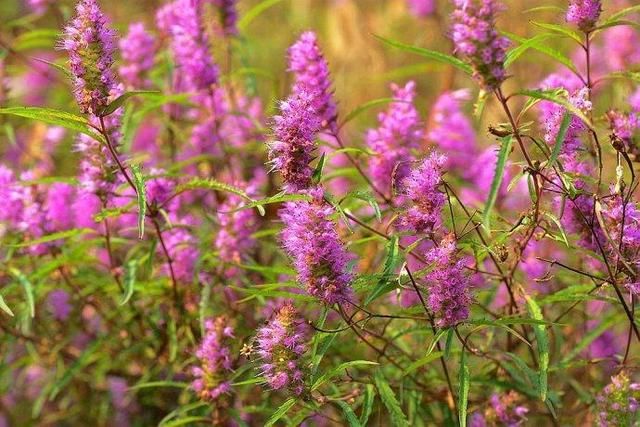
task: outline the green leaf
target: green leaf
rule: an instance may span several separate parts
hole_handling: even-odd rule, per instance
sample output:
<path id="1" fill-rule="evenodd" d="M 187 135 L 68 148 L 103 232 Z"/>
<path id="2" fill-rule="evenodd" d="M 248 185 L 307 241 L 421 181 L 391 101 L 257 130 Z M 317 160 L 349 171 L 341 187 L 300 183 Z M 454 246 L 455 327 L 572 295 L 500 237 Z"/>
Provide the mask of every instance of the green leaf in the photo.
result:
<path id="1" fill-rule="evenodd" d="M 366 426 L 370 416 L 372 412 L 375 395 L 375 387 L 371 384 L 367 384 L 365 390 L 364 398 L 362 408 L 361 414 L 359 420 L 362 426 Z"/>
<path id="2" fill-rule="evenodd" d="M 33 287 L 29 280 L 22 272 L 15 268 L 12 267 L 8 269 L 15 278 L 16 278 L 23 288 L 29 309 L 29 314 L 32 319 L 35 315 L 35 303 Z"/>
<path id="3" fill-rule="evenodd" d="M 73 378 L 77 373 L 80 370 L 89 363 L 89 359 L 102 343 L 102 339 L 95 341 L 89 345 L 69 367 L 58 381 L 54 385 L 49 396 L 49 400 L 53 400 L 58 394 Z"/>
<path id="4" fill-rule="evenodd" d="M 446 329 L 447 335 L 445 343 L 444 356 L 445 359 L 448 359 L 450 355 L 450 352 L 453 340 L 454 332 L 454 328 L 451 327 Z"/>
<path id="5" fill-rule="evenodd" d="M 326 156 L 323 152 L 313 172 L 312 177 L 312 181 L 315 183 L 319 183 L 322 177 L 322 173 L 326 162 Z"/>
<path id="6" fill-rule="evenodd" d="M 9 316 L 14 317 L 14 313 L 12 311 L 6 303 L 1 294 L 0 297 L 0 309 L 9 315 Z"/>
<path id="7" fill-rule="evenodd" d="M 389 292 L 397 287 L 396 283 L 392 279 L 395 275 L 395 270 L 400 260 L 399 239 L 397 235 L 392 235 L 387 244 L 387 253 L 382 276 L 374 288 L 365 301 L 366 306 L 379 297 Z"/>
<path id="8" fill-rule="evenodd" d="M 49 242 L 68 238 L 80 235 L 94 232 L 94 230 L 88 229 L 74 229 L 50 234 L 37 239 L 27 241 L 22 243 L 16 244 L 8 244 L 5 246 L 18 248 L 23 247 L 27 247 Z"/>
<path id="9" fill-rule="evenodd" d="M 53 50 L 57 41 L 61 35 L 57 29 L 44 29 L 36 29 L 21 34 L 12 41 L 12 47 L 15 51 L 20 52 L 32 49 L 42 49 Z"/>
<path id="10" fill-rule="evenodd" d="M 213 179 L 194 178 L 189 181 L 178 185 L 176 189 L 176 193 L 180 193 L 185 191 L 198 189 L 220 191 L 235 194 L 251 202 L 259 202 L 252 199 L 241 189 L 225 183 L 217 181 Z"/>
<path id="11" fill-rule="evenodd" d="M 541 401 L 545 401 L 547 398 L 548 386 L 547 381 L 549 362 L 549 340 L 545 325 L 541 325 L 532 325 L 536 338 L 538 354 L 539 373 L 538 380 L 538 393 Z M 539 306 L 533 298 L 525 294 L 527 308 L 531 317 L 537 320 L 543 320 L 542 312 Z"/>
<path id="12" fill-rule="evenodd" d="M 629 7 L 621 10 L 613 14 L 607 18 L 603 21 L 602 25 L 606 25 L 610 23 L 618 20 L 626 15 L 639 11 L 640 11 L 640 5 L 636 5 L 636 6 Z"/>
<path id="13" fill-rule="evenodd" d="M 312 386 L 310 391 L 313 391 L 320 387 L 323 383 L 336 376 L 340 374 L 342 371 L 354 366 L 371 365 L 377 365 L 379 363 L 365 360 L 357 360 L 343 363 L 339 365 L 333 369 L 327 372 L 320 376 Z"/>
<path id="14" fill-rule="evenodd" d="M 282 404 L 272 415 L 265 424 L 265 427 L 271 427 L 279 420 L 296 404 L 297 400 L 294 398 L 290 398 Z"/>
<path id="15" fill-rule="evenodd" d="M 362 425 L 352 409 L 346 402 L 339 400 L 334 401 L 342 410 L 348 423 L 349 427 L 361 427 Z"/>
<path id="16" fill-rule="evenodd" d="M 121 306 L 126 304 L 130 299 L 133 294 L 136 280 L 137 260 L 131 260 L 126 264 L 125 268 L 124 283 L 125 293 L 121 302 L 120 303 Z"/>
<path id="17" fill-rule="evenodd" d="M 185 425 L 194 425 L 194 423 L 203 424 L 211 424 L 211 417 L 195 416 L 187 416 L 182 418 L 177 418 L 162 425 L 165 427 L 175 427 Z"/>
<path id="18" fill-rule="evenodd" d="M 568 353 L 559 364 L 560 369 L 561 368 L 567 365 L 596 339 L 606 331 L 616 324 L 619 320 L 617 316 L 613 315 L 605 319 L 597 326 L 586 334 L 584 336 Z"/>
<path id="19" fill-rule="evenodd" d="M 105 117 L 111 114 L 121 107 L 124 103 L 130 99 L 135 96 L 140 96 L 161 95 L 161 92 L 158 91 L 140 90 L 126 92 L 119 96 L 102 109 L 98 116 Z"/>
<path id="20" fill-rule="evenodd" d="M 282 1 L 283 0 L 264 0 L 253 7 L 244 14 L 238 23 L 238 27 L 241 31 L 245 31 L 249 24 L 266 10 Z"/>
<path id="21" fill-rule="evenodd" d="M 409 423 L 393 391 L 384 377 L 381 371 L 377 370 L 374 375 L 374 380 L 380 396 L 391 417 L 391 424 L 395 426 L 404 427 L 409 427 Z"/>
<path id="22" fill-rule="evenodd" d="M 459 69 L 469 76 L 473 73 L 471 67 L 464 62 L 453 56 L 427 49 L 409 45 L 390 39 L 385 38 L 374 34 L 375 37 L 388 45 L 404 51 L 414 53 L 427 58 L 451 65 Z"/>
<path id="23" fill-rule="evenodd" d="M 33 60 L 46 64 L 59 72 L 63 74 L 70 80 L 73 78 L 71 71 L 64 66 L 55 62 L 50 61 L 40 58 L 32 57 Z"/>
<path id="24" fill-rule="evenodd" d="M 49 124 L 63 127 L 72 130 L 83 133 L 99 141 L 104 142 L 104 138 L 99 134 L 91 129 L 86 118 L 69 113 L 53 109 L 37 107 L 11 107 L 7 108 L 0 108 L 0 114 L 7 114 L 37 120 Z"/>
<path id="25" fill-rule="evenodd" d="M 519 45 L 512 49 L 507 52 L 506 57 L 504 64 L 506 68 L 507 67 L 517 60 L 521 56 L 536 43 L 539 43 L 553 36 L 549 34 L 540 34 L 542 35 L 537 35 L 529 39 L 519 39 L 522 40 Z"/>
<path id="26" fill-rule="evenodd" d="M 508 33 L 504 33 L 511 39 L 522 42 L 520 45 L 508 53 L 505 63 L 505 66 L 510 65 L 528 49 L 534 49 L 554 59 L 572 71 L 577 74 L 578 72 L 575 66 L 571 60 L 558 50 L 546 45 L 542 42 L 550 38 L 555 36 L 551 34 L 543 34 L 535 36 L 529 39 L 524 39 L 516 35 Z"/>
<path id="27" fill-rule="evenodd" d="M 403 377 L 411 373 L 417 369 L 429 363 L 442 357 L 444 353 L 439 351 L 440 352 L 432 352 L 432 351 L 427 354 L 419 359 L 413 362 L 407 367 L 403 373 Z"/>
<path id="28" fill-rule="evenodd" d="M 461 427 L 466 427 L 467 417 L 467 410 L 470 381 L 470 375 L 469 368 L 466 363 L 466 353 L 463 348 L 462 353 L 461 351 L 459 374 L 459 385 L 458 408 L 459 423 Z"/>
<path id="29" fill-rule="evenodd" d="M 136 188 L 138 211 L 137 221 L 138 227 L 138 238 L 142 239 L 144 235 L 145 220 L 147 200 L 146 193 L 145 179 L 138 164 L 132 164 L 131 168 L 133 175 L 133 181 Z"/>
<path id="30" fill-rule="evenodd" d="M 257 384 L 261 384 L 266 383 L 266 379 L 259 377 L 261 378 L 253 378 L 246 380 L 238 382 L 233 383 L 230 385 L 235 386 L 250 385 Z"/>
<path id="31" fill-rule="evenodd" d="M 382 214 L 378 203 L 375 196 L 369 191 L 356 190 L 351 192 L 344 196 L 343 200 L 354 199 L 358 199 L 367 202 L 371 206 L 374 211 L 377 220 L 381 222 L 382 220 Z"/>
<path id="32" fill-rule="evenodd" d="M 153 382 L 148 382 L 137 384 L 129 388 L 129 390 L 135 390 L 147 388 L 160 388 L 164 387 L 179 388 L 187 388 L 188 384 L 183 382 L 169 381 L 151 381 Z"/>
<path id="33" fill-rule="evenodd" d="M 534 21 L 529 21 L 534 25 L 554 32 L 571 38 L 579 43 L 582 43 L 583 39 L 582 35 L 578 32 L 566 26 L 555 24 L 545 23 Z"/>
<path id="34" fill-rule="evenodd" d="M 560 153 L 566 137 L 567 132 L 572 120 L 572 116 L 569 112 L 565 112 L 562 119 L 561 125 L 558 131 L 553 149 L 547 164 L 548 167 L 553 167 Z"/>
<path id="35" fill-rule="evenodd" d="M 504 176 L 504 172 L 506 165 L 507 159 L 511 151 L 513 135 L 509 135 L 501 139 L 501 144 L 495 168 L 494 176 L 492 182 L 489 195 L 487 200 L 483 214 L 483 224 L 487 231 L 490 232 L 490 217 L 498 195 Z"/>
<path id="36" fill-rule="evenodd" d="M 372 108 L 379 106 L 385 105 L 394 101 L 399 102 L 393 98 L 379 98 L 364 103 L 360 105 L 348 113 L 340 125 L 341 128 L 343 126 L 347 123 L 354 119 L 362 113 Z"/>
<path id="37" fill-rule="evenodd" d="M 231 212 L 233 212 L 250 208 L 257 208 L 261 213 L 264 217 L 264 205 L 274 204 L 281 203 L 289 201 L 304 200 L 308 200 L 309 196 L 302 194 L 291 194 L 279 193 L 279 194 L 262 199 L 253 201 Z"/>
<path id="38" fill-rule="evenodd" d="M 592 124 L 585 114 L 568 101 L 566 95 L 566 91 L 562 90 L 521 90 L 518 94 L 530 97 L 536 99 L 549 101 L 562 106 L 573 114 L 580 118 L 589 128 L 593 128 Z"/>
<path id="39" fill-rule="evenodd" d="M 615 21 L 610 21 L 597 26 L 593 33 L 594 34 L 605 29 L 618 26 L 628 26 L 635 27 L 636 29 L 640 28 L 640 24 L 637 23 L 633 21 L 625 20 L 617 20 Z"/>

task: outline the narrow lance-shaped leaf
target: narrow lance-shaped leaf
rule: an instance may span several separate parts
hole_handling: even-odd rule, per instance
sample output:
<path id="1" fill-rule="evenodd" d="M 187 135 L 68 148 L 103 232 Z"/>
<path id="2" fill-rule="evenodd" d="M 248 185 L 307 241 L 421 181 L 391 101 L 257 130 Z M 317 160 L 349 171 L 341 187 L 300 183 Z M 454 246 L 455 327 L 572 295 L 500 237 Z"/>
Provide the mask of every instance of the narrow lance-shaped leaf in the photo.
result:
<path id="1" fill-rule="evenodd" d="M 37 107 L 11 107 L 7 108 L 0 108 L 0 114 L 7 114 L 35 120 L 49 124 L 63 127 L 72 130 L 83 133 L 99 141 L 104 142 L 104 138 L 96 132 L 91 129 L 86 118 L 69 113 L 53 109 Z"/>
<path id="2" fill-rule="evenodd" d="M 84 351 L 69 367 L 58 381 L 54 385 L 49 396 L 49 400 L 53 400 L 64 387 L 71 381 L 78 371 L 88 364 L 90 356 L 97 350 L 102 343 L 102 340 L 96 340 L 88 347 Z"/>
<path id="3" fill-rule="evenodd" d="M 139 165 L 132 165 L 131 167 L 133 174 L 133 180 L 136 188 L 138 209 L 138 216 L 137 220 L 138 226 L 138 238 L 142 239 L 144 234 L 144 230 L 147 200 L 146 195 L 145 179 L 142 173 Z"/>
<path id="4" fill-rule="evenodd" d="M 105 117 L 111 114 L 123 105 L 126 101 L 135 96 L 142 96 L 159 95 L 162 93 L 158 91 L 139 90 L 133 91 L 126 92 L 118 97 L 110 103 L 100 112 L 99 116 Z"/>
<path id="5" fill-rule="evenodd" d="M 518 94 L 530 97 L 536 99 L 549 101 L 562 106 L 574 115 L 579 117 L 590 129 L 594 127 L 588 117 L 579 109 L 569 102 L 566 96 L 566 91 L 560 90 L 523 90 L 518 92 Z"/>
<path id="6" fill-rule="evenodd" d="M 354 366 L 371 365 L 377 365 L 379 363 L 365 360 L 357 360 L 346 362 L 341 364 L 335 368 L 327 372 L 320 376 L 312 386 L 310 390 L 313 391 L 315 390 L 328 380 L 338 375 L 343 371 L 349 368 Z"/>
<path id="7" fill-rule="evenodd" d="M 125 272 L 124 283 L 125 293 L 121 302 L 120 301 L 120 305 L 125 305 L 130 299 L 133 294 L 136 280 L 137 260 L 130 260 L 125 267 Z"/>
<path id="8" fill-rule="evenodd" d="M 439 52 L 406 44 L 390 39 L 385 38 L 377 35 L 373 36 L 390 46 L 425 57 L 447 64 L 451 65 L 459 69 L 468 75 L 472 75 L 472 70 L 470 66 L 456 57 Z"/>
<path id="9" fill-rule="evenodd" d="M 0 309 L 10 316 L 13 317 L 14 317 L 14 313 L 12 311 L 6 303 L 1 294 L 0 297 Z"/>
<path id="10" fill-rule="evenodd" d="M 548 386 L 547 381 L 549 362 L 549 340 L 545 326 L 541 325 L 532 325 L 536 337 L 538 353 L 539 374 L 538 381 L 538 392 L 541 401 L 545 401 L 547 397 Z M 532 317 L 537 320 L 543 320 L 542 312 L 535 300 L 528 295 L 525 295 L 527 308 Z"/>
<path id="11" fill-rule="evenodd" d="M 272 415 L 265 424 L 265 427 L 270 427 L 272 426 L 285 415 L 288 411 L 292 407 L 296 404 L 297 400 L 293 398 L 290 398 L 281 405 Z"/>
<path id="12" fill-rule="evenodd" d="M 375 287 L 366 299 L 365 306 L 396 287 L 391 280 L 394 274 L 396 266 L 398 265 L 400 259 L 399 242 L 398 236 L 392 235 L 387 245 L 387 254 L 382 275 Z"/>
<path id="13" fill-rule="evenodd" d="M 253 199 L 246 194 L 246 192 L 241 189 L 225 183 L 212 179 L 193 178 L 189 181 L 178 185 L 176 189 L 176 195 L 185 191 L 197 189 L 204 189 L 217 191 L 228 192 L 239 196 L 250 202 L 250 204 L 246 206 L 255 207 L 262 217 L 265 215 L 265 211 L 262 205 L 267 203 L 262 203 Z"/>
<path id="14" fill-rule="evenodd" d="M 79 235 L 96 232 L 94 230 L 88 229 L 73 229 L 50 234 L 41 237 L 37 239 L 24 241 L 24 242 L 16 244 L 8 244 L 5 246 L 12 247 L 27 247 L 59 240 L 65 239 Z"/>
<path id="15" fill-rule="evenodd" d="M 32 319 L 35 315 L 35 303 L 33 287 L 31 283 L 27 277 L 23 273 L 17 269 L 12 267 L 9 270 L 11 273 L 18 281 L 21 285 L 25 294 L 29 310 L 29 314 Z"/>
<path id="16" fill-rule="evenodd" d="M 341 127 L 355 118 L 359 115 L 368 110 L 376 107 L 385 105 L 389 103 L 394 102 L 394 98 L 378 98 L 380 99 L 375 99 L 364 103 L 357 107 L 346 115 L 344 119 L 340 125 Z"/>
<path id="17" fill-rule="evenodd" d="M 403 427 L 409 427 L 409 423 L 393 391 L 379 369 L 374 375 L 374 380 L 380 396 L 391 417 L 391 422 L 394 426 Z"/>
<path id="18" fill-rule="evenodd" d="M 501 145 L 491 186 L 488 198 L 485 204 L 485 209 L 483 215 L 483 224 L 487 231 L 490 232 L 490 218 L 491 212 L 496 201 L 503 180 L 505 168 L 508 156 L 511 151 L 513 135 L 509 135 L 501 139 Z"/>
<path id="19" fill-rule="evenodd" d="M 468 398 L 470 382 L 470 374 L 469 369 L 466 363 L 466 353 L 463 348 L 460 358 L 459 381 L 458 411 L 459 413 L 459 423 L 461 427 L 466 427 L 467 419 L 467 414 Z"/>
<path id="20" fill-rule="evenodd" d="M 238 23 L 238 28 L 242 31 L 244 31 L 252 21 L 265 11 L 271 7 L 282 1 L 283 0 L 264 0 L 253 7 L 245 13 Z"/>
<path id="21" fill-rule="evenodd" d="M 319 183 L 322 177 L 323 170 L 326 162 L 326 156 L 323 152 L 313 172 L 312 177 L 312 181 L 315 183 Z"/>
<path id="22" fill-rule="evenodd" d="M 569 112 L 565 112 L 562 120 L 560 128 L 556 137 L 554 146 L 547 165 L 549 167 L 553 167 L 560 153 L 565 140 L 568 129 L 571 123 L 572 117 Z"/>
<path id="23" fill-rule="evenodd" d="M 361 427 L 361 423 L 351 408 L 347 403 L 343 401 L 338 400 L 334 402 L 341 408 L 348 423 L 349 427 Z"/>
<path id="24" fill-rule="evenodd" d="M 373 409 L 373 405 L 375 398 L 375 389 L 373 385 L 367 384 L 365 389 L 364 400 L 362 405 L 362 409 L 361 414 L 359 420 L 362 426 L 366 426 L 370 416 Z"/>

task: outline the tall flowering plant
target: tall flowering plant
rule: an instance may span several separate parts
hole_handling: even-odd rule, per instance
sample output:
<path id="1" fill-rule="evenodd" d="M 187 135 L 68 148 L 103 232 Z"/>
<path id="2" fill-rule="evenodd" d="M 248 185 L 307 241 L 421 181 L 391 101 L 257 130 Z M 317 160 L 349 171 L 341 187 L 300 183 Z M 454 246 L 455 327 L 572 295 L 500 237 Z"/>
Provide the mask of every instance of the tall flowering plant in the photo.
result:
<path id="1" fill-rule="evenodd" d="M 528 425 L 635 426 L 640 422 L 638 376 L 640 265 L 639 155 L 640 115 L 638 7 L 626 1 L 550 0 L 546 8 L 495 0 L 354 2 L 290 2 L 239 0 L 177 0 L 154 2 L 5 0 L 0 10 L 0 112 L 0 426 L 44 425 L 393 426 L 524 426 Z"/>

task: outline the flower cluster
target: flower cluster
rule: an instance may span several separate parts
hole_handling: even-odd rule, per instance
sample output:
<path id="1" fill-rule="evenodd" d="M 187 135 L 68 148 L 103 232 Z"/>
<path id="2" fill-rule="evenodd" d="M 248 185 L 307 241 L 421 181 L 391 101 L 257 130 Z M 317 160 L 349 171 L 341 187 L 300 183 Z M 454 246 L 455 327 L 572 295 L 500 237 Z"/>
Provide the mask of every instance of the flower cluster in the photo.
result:
<path id="1" fill-rule="evenodd" d="M 261 370 L 270 387 L 275 390 L 287 389 L 296 395 L 302 395 L 305 390 L 305 377 L 302 357 L 306 350 L 306 326 L 294 306 L 287 302 L 283 307 L 279 309 L 268 323 L 259 329 L 256 337 L 257 345 L 257 352 L 262 359 Z"/>
<path id="2" fill-rule="evenodd" d="M 66 27 L 61 47 L 69 53 L 70 66 L 74 81 L 74 93 L 78 104 L 83 112 L 98 115 L 108 103 L 110 94 L 115 85 L 115 78 L 111 67 L 114 61 L 113 56 L 115 45 L 115 33 L 107 25 L 107 19 L 98 6 L 97 0 L 81 0 L 76 7 L 76 15 L 71 24 Z"/>
<path id="3" fill-rule="evenodd" d="M 329 218 L 335 213 L 334 208 L 323 200 L 321 188 L 309 191 L 311 199 L 287 203 L 280 213 L 284 226 L 281 236 L 283 246 L 292 260 L 298 275 L 298 281 L 306 287 L 308 293 L 328 305 L 349 301 L 353 298 L 351 287 L 352 275 L 348 270 L 348 264 L 351 258 L 344 248 L 336 230 L 336 224 Z"/>
<path id="4" fill-rule="evenodd" d="M 155 52 L 155 41 L 153 36 L 147 32 L 142 22 L 137 22 L 130 25 L 128 34 L 120 40 L 119 46 L 125 64 L 119 68 L 119 74 L 125 84 L 133 88 L 143 88 L 149 86 L 149 81 L 145 78 L 145 73 L 149 71 L 154 65 Z"/>
<path id="5" fill-rule="evenodd" d="M 470 282 L 465 270 L 466 261 L 462 259 L 457 259 L 455 237 L 450 233 L 441 241 L 439 246 L 428 251 L 425 256 L 427 262 L 432 264 L 432 269 L 423 277 L 429 293 L 428 302 L 429 309 L 435 314 L 437 319 L 436 324 L 440 327 L 448 327 L 453 326 L 467 319 L 472 298 L 470 292 Z"/>
<path id="6" fill-rule="evenodd" d="M 391 86 L 394 102 L 390 104 L 387 111 L 379 114 L 378 119 L 379 124 L 378 128 L 369 130 L 366 135 L 367 146 L 375 153 L 369 162 L 369 173 L 377 189 L 387 194 L 391 193 L 393 182 L 399 183 L 406 177 L 410 169 L 410 163 L 413 159 L 412 150 L 417 149 L 423 138 L 424 133 L 420 125 L 419 113 L 414 105 L 415 91 L 415 83 L 411 81 L 403 87 L 393 84 Z"/>
<path id="7" fill-rule="evenodd" d="M 221 22 L 223 31 L 225 35 L 230 36 L 234 36 L 238 34 L 237 22 L 238 18 L 237 5 L 237 0 L 211 0 L 214 5 L 218 7 Z"/>
<path id="8" fill-rule="evenodd" d="M 233 329 L 228 323 L 227 319 L 223 317 L 218 317 L 214 319 L 209 319 L 205 321 L 205 334 L 199 347 L 196 352 L 199 364 L 191 369 L 194 379 L 191 386 L 201 399 L 207 401 L 214 401 L 224 394 L 230 392 L 231 388 L 231 384 L 229 380 L 229 376 L 232 369 L 232 359 L 229 344 L 230 339 L 234 338 Z"/>
<path id="9" fill-rule="evenodd" d="M 215 246 L 219 251 L 220 260 L 226 263 L 233 264 L 239 264 L 249 256 L 256 243 L 253 233 L 257 231 L 258 225 L 258 219 L 255 210 L 249 209 L 241 209 L 244 201 L 240 196 L 232 195 L 221 205 L 217 216 L 220 226 L 220 230 L 215 240 Z M 235 268 L 230 266 L 225 268 L 224 276 L 231 277 L 235 276 L 239 271 Z M 249 187 L 248 194 L 254 193 Z"/>
<path id="10" fill-rule="evenodd" d="M 566 15 L 566 21 L 576 26 L 583 31 L 588 32 L 594 29 L 602 10 L 601 0 L 571 0 Z"/>
<path id="11" fill-rule="evenodd" d="M 316 113 L 320 118 L 322 127 L 335 132 L 337 126 L 336 122 L 337 114 L 336 105 L 332 97 L 331 88 L 331 83 L 328 65 L 319 47 L 316 34 L 310 30 L 301 34 L 298 40 L 288 49 L 289 65 L 288 70 L 294 73 L 295 81 L 292 90 L 294 94 L 307 93 L 312 99 L 312 105 Z"/>
<path id="12" fill-rule="evenodd" d="M 447 154 L 446 168 L 451 171 L 455 171 L 466 177 L 469 172 L 469 165 L 473 164 L 479 154 L 475 133 L 471 121 L 462 110 L 462 103 L 470 99 L 470 91 L 462 89 L 454 92 L 446 92 L 439 96 L 433 105 L 429 121 L 427 140 L 436 145 Z"/>
<path id="13" fill-rule="evenodd" d="M 451 32 L 456 52 L 463 56 L 473 68 L 473 76 L 483 89 L 489 91 L 497 89 L 506 78 L 504 67 L 504 62 L 506 55 L 506 50 L 511 42 L 505 37 L 500 35 L 496 28 L 495 21 L 497 13 L 502 10 L 502 5 L 496 0 L 453 0 L 456 8 L 452 15 L 452 28 Z"/>
<path id="14" fill-rule="evenodd" d="M 400 223 L 403 228 L 419 233 L 431 233 L 439 228 L 441 223 L 441 212 L 446 200 L 446 196 L 440 189 L 442 182 L 442 175 L 443 167 L 446 162 L 446 157 L 437 153 L 432 153 L 429 157 L 425 158 L 419 166 L 413 170 L 402 183 L 402 194 L 407 200 L 408 207 L 399 218 Z"/>
<path id="15" fill-rule="evenodd" d="M 635 202 L 624 199 L 621 194 L 615 194 L 603 201 L 601 211 L 603 221 L 610 240 L 606 240 L 606 245 L 612 259 L 618 259 L 622 256 L 622 260 L 633 265 L 640 263 L 640 212 Z"/>
<path id="16" fill-rule="evenodd" d="M 299 92 L 292 95 L 280 104 L 281 114 L 274 117 L 274 140 L 269 145 L 269 157 L 273 165 L 273 169 L 277 170 L 281 175 L 284 181 L 283 188 L 289 192 L 296 192 L 307 189 L 311 186 L 313 171 L 310 164 L 314 157 L 314 153 L 316 149 L 315 136 L 320 127 L 320 123 L 317 113 L 313 106 L 314 98 L 306 92 Z"/>
<path id="17" fill-rule="evenodd" d="M 171 46 L 176 64 L 179 69 L 180 80 L 184 90 L 197 92 L 209 89 L 218 82 L 219 72 L 217 65 L 213 62 L 209 50 L 209 40 L 206 32 L 202 31 L 200 1 L 188 0 L 177 0 L 166 5 L 157 13 L 156 18 L 159 27 L 171 36 Z"/>
<path id="18" fill-rule="evenodd" d="M 596 400 L 598 413 L 598 419 L 600 427 L 627 426 L 634 426 L 638 421 L 640 402 L 640 383 L 633 383 L 624 371 L 615 376 L 611 377 L 611 383 L 606 386 L 598 396 Z"/>
<path id="19" fill-rule="evenodd" d="M 436 0 L 407 0 L 408 4 L 410 10 L 413 15 L 420 18 L 424 18 L 434 14 L 436 11 Z"/>

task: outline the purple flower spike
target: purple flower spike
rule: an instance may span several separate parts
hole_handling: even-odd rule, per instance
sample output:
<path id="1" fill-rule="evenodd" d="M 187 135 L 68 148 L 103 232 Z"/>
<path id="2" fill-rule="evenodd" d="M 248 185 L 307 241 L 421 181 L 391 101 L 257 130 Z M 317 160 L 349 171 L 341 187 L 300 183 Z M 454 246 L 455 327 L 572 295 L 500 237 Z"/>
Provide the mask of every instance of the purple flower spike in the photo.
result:
<path id="1" fill-rule="evenodd" d="M 392 83 L 391 88 L 395 102 L 391 103 L 388 109 L 378 115 L 379 127 L 368 131 L 366 137 L 367 146 L 375 153 L 369 164 L 370 175 L 376 187 L 387 194 L 391 193 L 393 181 L 400 182 L 410 172 L 410 162 L 414 159 L 411 150 L 418 148 L 423 137 L 423 132 L 421 128 L 419 114 L 414 104 L 415 92 L 415 83 L 411 81 L 402 87 Z"/>
<path id="2" fill-rule="evenodd" d="M 82 112 L 98 115 L 104 107 L 108 106 L 110 92 L 115 87 L 115 78 L 111 67 L 114 61 L 113 56 L 115 49 L 115 32 L 107 26 L 107 19 L 98 6 L 96 0 L 81 0 L 76 7 L 76 16 L 65 29 L 65 34 L 61 47 L 68 52 L 76 100 Z"/>
<path id="3" fill-rule="evenodd" d="M 233 337 L 234 332 L 224 317 L 219 317 L 214 320 L 208 319 L 205 323 L 205 334 L 199 347 L 196 352 L 196 356 L 199 361 L 199 365 L 192 368 L 192 373 L 195 378 L 192 383 L 191 386 L 201 399 L 207 401 L 215 401 L 222 395 L 230 392 L 231 388 L 231 384 L 228 378 L 233 368 L 231 351 L 229 347 L 229 342 Z"/>
<path id="4" fill-rule="evenodd" d="M 510 43 L 506 37 L 500 35 L 496 27 L 495 22 L 497 13 L 503 9 L 502 5 L 497 0 L 454 0 L 456 8 L 452 15 L 452 39 L 454 43 L 456 52 L 460 55 L 472 66 L 474 78 L 484 90 L 491 91 L 497 89 L 506 78 L 504 67 L 504 62 L 506 55 L 506 50 Z"/>
<path id="5" fill-rule="evenodd" d="M 469 278 L 465 273 L 466 261 L 456 259 L 456 249 L 455 236 L 451 235 L 446 235 L 439 246 L 430 250 L 425 257 L 428 262 L 433 264 L 432 270 L 426 274 L 424 281 L 428 286 L 429 297 L 428 306 L 437 318 L 437 324 L 440 328 L 453 326 L 467 319 L 471 302 Z"/>
<path id="6" fill-rule="evenodd" d="M 336 105 L 332 97 L 330 74 L 327 62 L 319 47 L 316 34 L 310 30 L 301 34 L 300 38 L 288 49 L 289 63 L 289 70 L 295 74 L 295 82 L 291 92 L 299 94 L 306 91 L 312 99 L 312 105 L 321 120 L 321 126 L 335 132 L 337 126 L 336 122 L 337 112 Z"/>
<path id="7" fill-rule="evenodd" d="M 230 36 L 234 36 L 238 34 L 237 22 L 238 20 L 237 4 L 237 0 L 209 0 L 218 8 L 223 31 L 225 35 Z"/>
<path id="8" fill-rule="evenodd" d="M 602 10 L 601 0 L 571 0 L 566 15 L 567 22 L 573 24 L 583 31 L 588 32 L 594 29 Z"/>
<path id="9" fill-rule="evenodd" d="M 351 258 L 344 248 L 336 230 L 336 225 L 330 218 L 335 212 L 332 206 L 324 202 L 320 188 L 310 191 L 313 200 L 289 202 L 280 212 L 280 216 L 285 226 L 282 232 L 281 237 L 284 248 L 292 260 L 298 275 L 298 281 L 306 287 L 308 293 L 328 305 L 353 299 L 351 287 L 352 274 L 347 271 L 347 265 Z"/>
<path id="10" fill-rule="evenodd" d="M 149 82 L 145 77 L 145 73 L 149 71 L 154 65 L 155 49 L 155 38 L 145 30 L 144 23 L 137 22 L 130 25 L 128 35 L 121 40 L 119 44 L 125 65 L 119 68 L 119 73 L 125 84 L 133 88 L 143 88 L 149 86 Z"/>
<path id="11" fill-rule="evenodd" d="M 281 114 L 274 117 L 274 132 L 275 140 L 269 144 L 269 157 L 275 170 L 279 171 L 284 181 L 284 189 L 291 193 L 301 191 L 310 188 L 313 170 L 310 164 L 314 157 L 314 153 L 316 148 L 315 135 L 320 126 L 320 121 L 313 107 L 313 97 L 306 92 L 300 92 L 292 95 L 280 104 Z"/>
<path id="12" fill-rule="evenodd" d="M 611 383 L 605 387 L 596 399 L 599 418 L 599 425 L 604 427 L 613 426 L 633 426 L 637 420 L 638 403 L 640 400 L 640 384 L 632 383 L 626 372 L 622 371 L 617 375 L 611 378 Z"/>
<path id="13" fill-rule="evenodd" d="M 413 15 L 419 18 L 425 18 L 429 16 L 434 14 L 436 10 L 436 0 L 407 0 L 409 9 Z"/>
<path id="14" fill-rule="evenodd" d="M 302 357 L 306 350 L 307 327 L 295 308 L 289 302 L 280 308 L 268 324 L 259 329 L 257 335 L 257 351 L 262 360 L 261 370 L 271 388 L 276 390 L 287 389 L 296 395 L 301 395 L 305 389 L 304 381 L 305 377 Z"/>
<path id="15" fill-rule="evenodd" d="M 411 173 L 403 182 L 403 193 L 410 207 L 400 216 L 399 220 L 403 228 L 419 233 L 431 233 L 439 228 L 441 224 L 441 212 L 447 197 L 439 189 L 442 182 L 442 169 L 447 159 L 442 155 L 434 153 L 427 158 L 423 160 L 422 164 Z"/>
<path id="16" fill-rule="evenodd" d="M 176 64 L 179 69 L 180 79 L 184 90 L 197 92 L 207 90 L 218 82 L 219 71 L 217 65 L 213 62 L 210 52 L 209 38 L 202 28 L 200 1 L 190 0 L 176 0 L 172 3 L 169 3 L 159 10 L 156 16 L 156 20 L 160 29 L 169 34 L 171 38 L 171 47 Z"/>
<path id="17" fill-rule="evenodd" d="M 490 425 L 502 425 L 508 427 L 519 427 L 527 420 L 526 415 L 530 410 L 519 403 L 522 401 L 521 395 L 513 391 L 511 391 L 503 395 L 493 394 L 490 399 L 491 407 L 486 412 L 485 416 Z"/>

